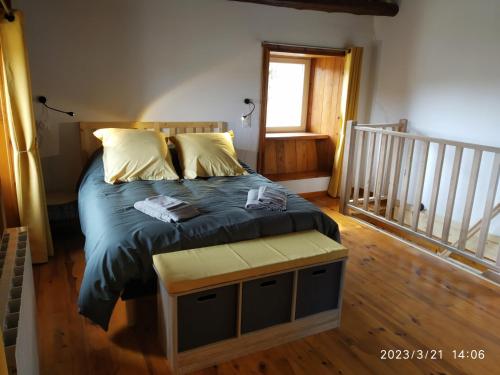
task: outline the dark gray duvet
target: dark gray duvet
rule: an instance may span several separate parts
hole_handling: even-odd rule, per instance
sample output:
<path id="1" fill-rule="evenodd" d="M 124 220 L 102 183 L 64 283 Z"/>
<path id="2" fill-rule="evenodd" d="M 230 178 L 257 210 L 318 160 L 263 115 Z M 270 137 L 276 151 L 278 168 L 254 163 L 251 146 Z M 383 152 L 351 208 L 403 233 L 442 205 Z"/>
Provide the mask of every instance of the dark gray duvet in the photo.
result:
<path id="1" fill-rule="evenodd" d="M 305 230 L 315 229 L 338 241 L 339 233 L 337 224 L 312 204 L 256 173 L 235 177 L 215 177 L 204 179 L 173 181 L 140 181 L 111 185 L 104 182 L 102 156 L 97 156 L 84 175 L 80 184 L 78 199 L 80 220 L 85 239 L 86 266 L 78 300 L 80 313 L 107 329 L 114 306 L 127 284 L 135 280 L 146 282 L 155 276 L 152 267 L 152 254 L 246 240 L 260 237 Z M 158 194 L 168 195 L 194 204 L 200 210 L 201 215 L 181 223 L 171 224 L 154 219 L 133 208 L 134 202 Z M 262 185 L 269 185 L 288 192 L 288 209 L 284 212 L 257 210 L 250 211 L 244 208 L 248 190 Z"/>

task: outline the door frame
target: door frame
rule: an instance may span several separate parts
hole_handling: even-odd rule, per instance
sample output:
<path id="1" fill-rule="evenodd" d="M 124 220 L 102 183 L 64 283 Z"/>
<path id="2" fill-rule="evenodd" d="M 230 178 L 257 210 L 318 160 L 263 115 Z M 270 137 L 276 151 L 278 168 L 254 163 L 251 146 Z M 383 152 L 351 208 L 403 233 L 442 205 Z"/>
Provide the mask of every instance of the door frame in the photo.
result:
<path id="1" fill-rule="evenodd" d="M 302 55 L 302 57 L 340 56 L 345 56 L 348 49 L 346 48 L 335 48 L 323 47 L 305 46 L 297 45 L 266 42 L 262 42 L 262 61 L 261 84 L 261 101 L 260 110 L 259 133 L 259 137 L 257 159 L 257 172 L 262 173 L 263 169 L 265 145 L 267 108 L 268 84 L 269 66 L 271 53 L 283 53 L 286 57 L 286 54 Z"/>

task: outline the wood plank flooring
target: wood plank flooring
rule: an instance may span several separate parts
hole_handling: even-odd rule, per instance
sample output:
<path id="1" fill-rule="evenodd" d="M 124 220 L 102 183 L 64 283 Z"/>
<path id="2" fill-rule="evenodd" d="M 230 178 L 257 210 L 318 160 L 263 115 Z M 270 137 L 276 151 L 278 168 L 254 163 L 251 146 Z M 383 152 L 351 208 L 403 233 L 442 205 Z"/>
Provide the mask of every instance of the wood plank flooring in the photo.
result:
<path id="1" fill-rule="evenodd" d="M 350 249 L 340 329 L 329 331 L 301 340 L 254 354 L 198 372 L 197 375 L 222 374 L 478 374 L 499 374 L 500 344 L 500 288 L 410 247 L 336 212 L 336 202 L 326 196 L 311 199 L 339 223 L 344 244 Z M 109 332 L 105 332 L 79 315 L 77 311 L 76 301 L 84 267 L 83 240 L 78 234 L 56 236 L 56 256 L 47 264 L 35 266 L 35 281 L 37 289 L 39 344 L 42 374 L 169 374 L 167 362 L 163 357 L 156 339 L 155 319 L 146 320 L 138 327 L 128 328 L 125 323 L 125 305 L 120 301 L 113 316 Z M 381 349 L 443 350 L 443 359 L 380 360 Z M 484 360 L 454 359 L 451 352 L 455 350 L 485 350 Z"/>

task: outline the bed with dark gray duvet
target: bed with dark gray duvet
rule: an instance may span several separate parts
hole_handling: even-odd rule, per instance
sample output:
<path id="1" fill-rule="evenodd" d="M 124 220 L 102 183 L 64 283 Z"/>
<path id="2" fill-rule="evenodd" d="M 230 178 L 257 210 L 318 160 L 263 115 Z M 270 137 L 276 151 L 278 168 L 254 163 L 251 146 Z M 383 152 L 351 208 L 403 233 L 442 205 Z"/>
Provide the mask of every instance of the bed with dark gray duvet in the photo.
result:
<path id="1" fill-rule="evenodd" d="M 233 177 L 214 177 L 202 179 L 173 181 L 138 181 L 112 185 L 105 183 L 102 156 L 99 152 L 90 163 L 80 182 L 78 198 L 80 220 L 85 239 L 86 266 L 79 294 L 79 312 L 107 330 L 112 311 L 118 299 L 155 292 L 148 286 L 155 285 L 155 276 L 152 265 L 152 255 L 162 253 L 239 241 L 299 231 L 315 229 L 335 240 L 340 241 L 338 225 L 314 205 L 283 187 L 250 170 L 248 175 Z M 198 217 L 179 223 L 166 223 L 150 217 L 136 210 L 133 206 L 134 202 L 159 194 L 167 195 L 189 202 L 197 207 L 201 213 Z M 248 190 L 261 185 L 270 185 L 287 193 L 288 203 L 286 211 L 246 210 L 245 206 Z"/>

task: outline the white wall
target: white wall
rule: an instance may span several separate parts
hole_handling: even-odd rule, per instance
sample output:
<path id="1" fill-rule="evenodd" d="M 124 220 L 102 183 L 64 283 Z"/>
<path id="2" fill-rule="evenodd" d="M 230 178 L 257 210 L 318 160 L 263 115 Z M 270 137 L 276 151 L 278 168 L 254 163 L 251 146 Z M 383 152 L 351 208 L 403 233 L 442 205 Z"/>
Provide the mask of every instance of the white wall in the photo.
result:
<path id="1" fill-rule="evenodd" d="M 330 180 L 330 177 L 318 177 L 314 178 L 295 180 L 280 181 L 279 183 L 287 188 L 291 191 L 297 193 L 301 193 L 322 192 L 327 191 Z"/>
<path id="2" fill-rule="evenodd" d="M 468 142 L 496 146 L 500 145 L 500 0 L 402 0 L 399 14 L 394 18 L 374 18 L 376 47 L 374 95 L 371 122 L 391 122 L 400 118 L 408 118 L 411 132 Z M 481 170 L 472 219 L 475 223 L 482 215 L 492 157 L 488 154 L 483 157 L 485 164 Z M 465 155 L 459 184 L 457 205 L 454 212 L 454 219 L 459 220 L 462 216 L 472 156 Z M 452 158 L 452 150 L 448 150 L 445 161 L 442 193 L 448 187 Z M 431 181 L 436 150 L 431 149 L 427 180 Z M 425 187 L 424 201 L 428 204 L 432 184 L 427 183 Z M 444 194 L 440 195 L 438 213 L 444 213 Z M 495 233 L 500 233 L 500 220 L 496 219 L 493 229 Z"/>
<path id="3" fill-rule="evenodd" d="M 353 45 L 370 47 L 373 34 L 373 17 L 303 11 L 219 0 L 94 0 L 78 1 L 56 0 L 49 1 L 29 0 L 17 0 L 14 5 L 25 12 L 27 41 L 30 60 L 34 95 L 47 95 L 51 104 L 78 113 L 74 121 L 91 120 L 142 120 L 146 121 L 163 120 L 225 120 L 236 133 L 236 144 L 241 158 L 255 166 L 258 139 L 259 105 L 254 115 L 251 129 L 241 128 L 240 115 L 248 108 L 242 102 L 245 96 L 259 100 L 261 76 L 261 41 L 269 41 L 320 46 L 341 47 Z M 42 147 L 44 171 L 48 190 L 70 190 L 78 174 L 78 131 L 70 118 L 50 112 Z M 360 117 L 365 119 L 369 103 L 367 99 L 370 52 L 369 47 L 365 54 Z M 37 108 L 38 118 L 45 115 Z"/>

